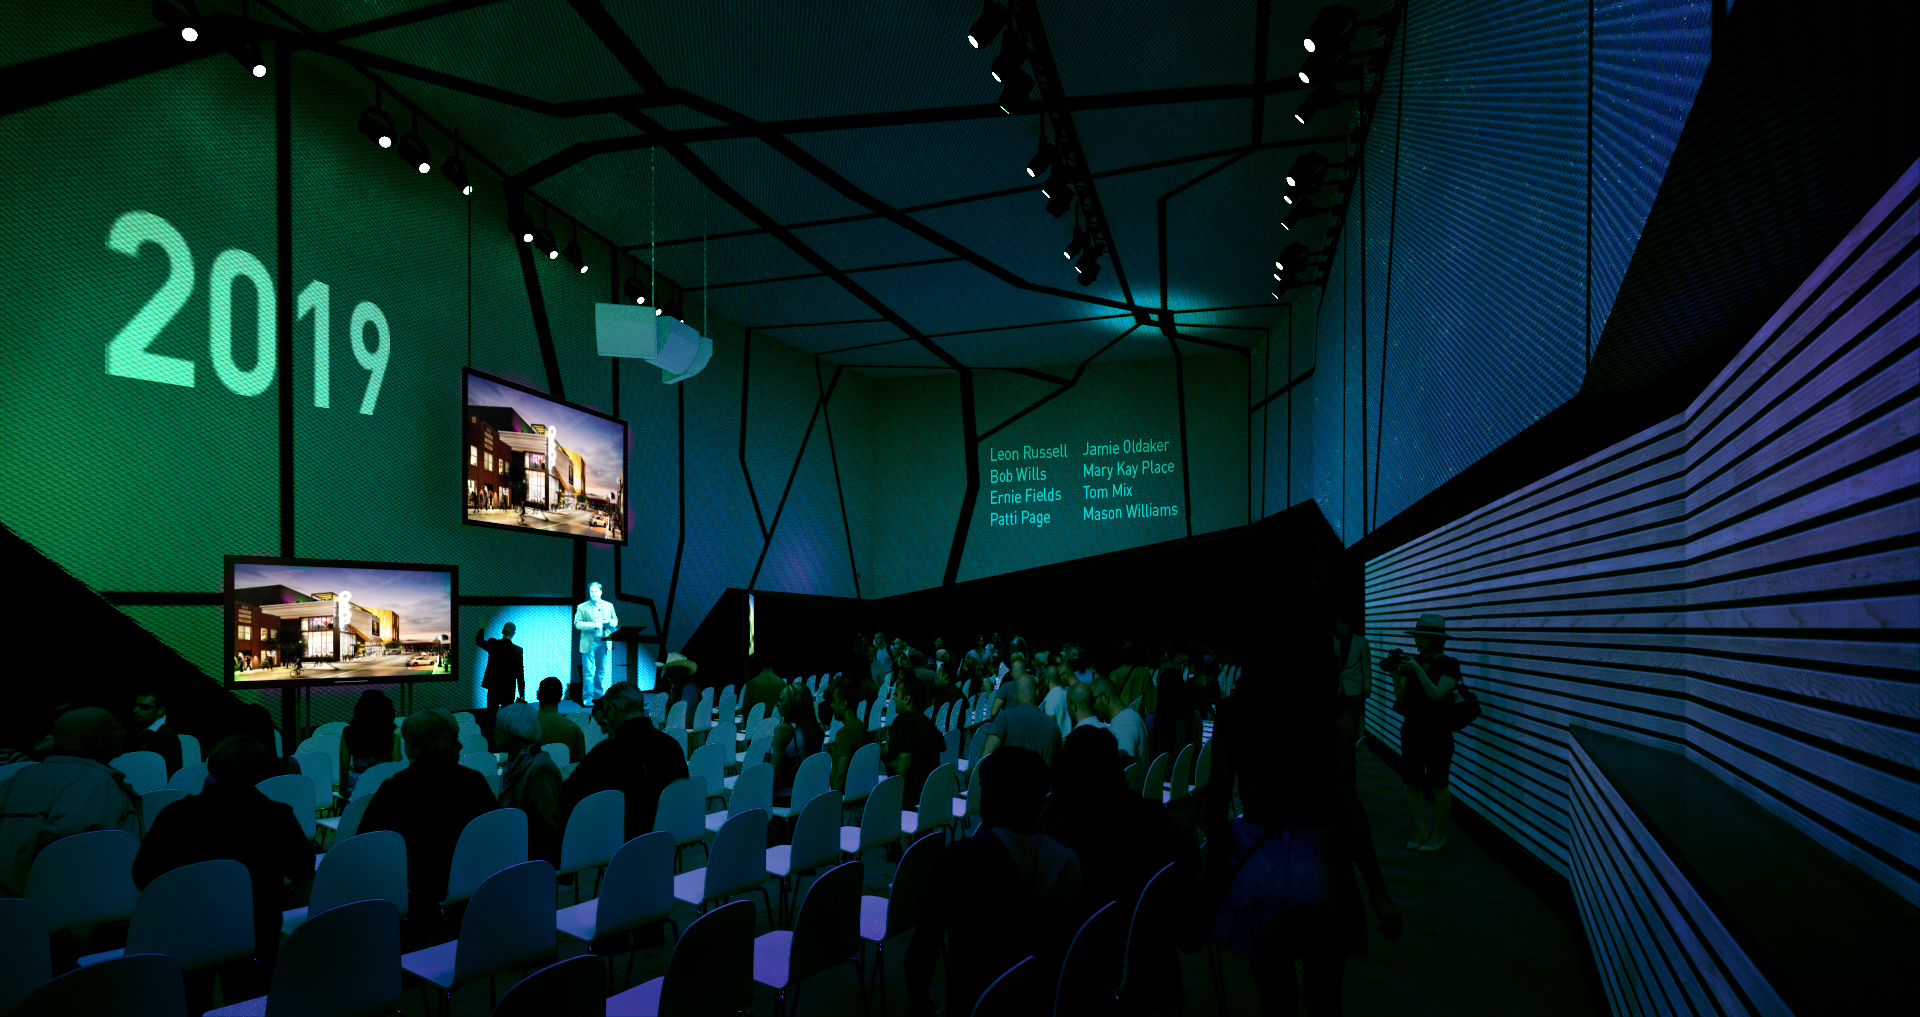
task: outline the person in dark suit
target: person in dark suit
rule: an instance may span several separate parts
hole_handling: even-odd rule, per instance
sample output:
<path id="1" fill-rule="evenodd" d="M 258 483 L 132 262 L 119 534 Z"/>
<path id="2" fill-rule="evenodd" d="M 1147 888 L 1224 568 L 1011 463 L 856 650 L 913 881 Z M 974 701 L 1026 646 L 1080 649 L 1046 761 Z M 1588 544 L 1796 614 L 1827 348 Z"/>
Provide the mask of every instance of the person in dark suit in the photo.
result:
<path id="1" fill-rule="evenodd" d="M 562 827 L 575 806 L 589 795 L 605 790 L 620 790 L 625 794 L 625 839 L 629 840 L 652 831 L 659 797 L 668 784 L 688 776 L 687 762 L 678 743 L 652 725 L 640 696 L 630 682 L 618 682 L 608 688 L 594 704 L 593 715 L 604 731 L 613 732 L 585 756 L 565 783 L 562 798 Z"/>
<path id="2" fill-rule="evenodd" d="M 503 625 L 500 639 L 486 639 L 484 626 L 476 635 L 476 645 L 488 653 L 487 668 L 481 684 L 487 695 L 486 706 L 491 709 L 524 700 L 524 656 L 522 647 L 511 641 L 517 627 L 510 622 Z"/>
<path id="3" fill-rule="evenodd" d="M 166 721 L 167 707 L 157 691 L 141 691 L 135 698 L 133 706 L 134 726 L 127 751 L 153 751 L 161 755 L 166 765 L 166 773 L 171 776 L 182 767 L 183 758 L 180 737 Z"/>
<path id="4" fill-rule="evenodd" d="M 490 785 L 478 771 L 458 764 L 459 742 L 458 725 L 444 708 L 432 708 L 412 713 L 401 727 L 410 764 L 381 783 L 363 814 L 359 831 L 395 830 L 406 842 L 410 909 L 415 914 L 426 912 L 445 898 L 454 847 L 469 821 L 498 807 Z"/>

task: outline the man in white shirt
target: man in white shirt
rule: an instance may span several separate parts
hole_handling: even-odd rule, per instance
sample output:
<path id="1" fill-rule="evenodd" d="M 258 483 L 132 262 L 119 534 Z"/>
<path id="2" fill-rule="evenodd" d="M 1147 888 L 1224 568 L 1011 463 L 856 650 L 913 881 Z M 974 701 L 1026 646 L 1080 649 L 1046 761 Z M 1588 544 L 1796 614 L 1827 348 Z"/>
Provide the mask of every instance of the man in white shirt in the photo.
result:
<path id="1" fill-rule="evenodd" d="M 1069 718 L 1070 730 L 1088 726 L 1103 728 L 1109 727 L 1096 713 L 1092 704 L 1093 696 L 1091 684 L 1084 682 L 1076 682 L 1069 688 L 1066 702 Z"/>
<path id="2" fill-rule="evenodd" d="M 580 632 L 578 643 L 582 664 L 582 689 L 584 698 L 597 701 L 605 685 L 611 682 L 611 647 L 607 639 L 620 625 L 612 603 L 603 600 L 601 583 L 595 582 L 588 585 L 589 599 L 577 605 L 573 625 Z"/>
<path id="3" fill-rule="evenodd" d="M 1118 742 L 1121 753 L 1129 757 L 1127 763 L 1144 762 L 1147 749 L 1147 735 L 1145 723 L 1138 713 L 1119 701 L 1117 690 L 1108 679 L 1102 678 L 1092 683 L 1093 705 L 1096 714 L 1109 726 Z"/>
<path id="4" fill-rule="evenodd" d="M 1071 724 L 1066 706 L 1067 692 L 1066 683 L 1061 681 L 1061 669 L 1049 664 L 1041 671 L 1043 688 L 1048 689 L 1041 704 L 1041 710 L 1059 726 L 1063 740 L 1071 730 Z"/>

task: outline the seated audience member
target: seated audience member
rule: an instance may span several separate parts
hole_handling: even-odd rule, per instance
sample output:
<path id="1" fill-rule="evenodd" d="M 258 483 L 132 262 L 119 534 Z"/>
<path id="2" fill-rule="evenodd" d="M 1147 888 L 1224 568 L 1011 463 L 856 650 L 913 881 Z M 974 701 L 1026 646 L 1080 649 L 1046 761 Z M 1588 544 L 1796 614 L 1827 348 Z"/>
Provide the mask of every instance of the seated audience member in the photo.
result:
<path id="1" fill-rule="evenodd" d="M 356 699 L 352 718 L 342 737 L 344 761 L 347 771 L 342 780 L 343 791 L 350 796 L 361 774 L 378 764 L 397 760 L 399 733 L 393 722 L 395 711 L 391 699 L 381 690 L 365 690 Z"/>
<path id="2" fill-rule="evenodd" d="M 143 891 L 157 877 L 176 868 L 205 861 L 231 859 L 246 865 L 251 881 L 255 953 L 263 968 L 249 977 L 238 972 L 227 981 L 227 998 L 247 998 L 264 993 L 279 944 L 283 909 L 294 905 L 286 886 L 310 880 L 315 871 L 315 855 L 289 805 L 268 799 L 255 785 L 284 771 L 283 763 L 255 739 L 237 735 L 224 738 L 207 756 L 208 775 L 202 791 L 167 806 L 154 820 L 131 869 L 134 885 Z M 211 985 L 207 985 L 206 1002 L 211 1005 Z M 254 983 L 244 992 L 239 981 Z"/>
<path id="3" fill-rule="evenodd" d="M 829 747 L 833 762 L 830 777 L 830 789 L 845 792 L 847 771 L 852 757 L 868 740 L 866 724 L 858 715 L 858 703 L 862 701 L 859 695 L 862 683 L 844 680 L 834 684 L 829 693 L 829 699 L 835 719 L 841 724 Z"/>
<path id="4" fill-rule="evenodd" d="M 770 666 L 756 657 L 749 657 L 747 672 L 750 676 L 742 688 L 739 705 L 743 719 L 750 712 L 755 704 L 764 704 L 766 717 L 773 715 L 777 702 L 786 683 L 774 673 Z"/>
<path id="5" fill-rule="evenodd" d="M 183 760 L 181 742 L 178 734 L 168 723 L 167 706 L 155 690 L 140 691 L 135 698 L 132 711 L 136 730 L 130 731 L 126 751 L 154 751 L 162 757 L 169 777 L 181 768 Z"/>
<path id="6" fill-rule="evenodd" d="M 1059 727 L 1063 740 L 1072 729 L 1066 703 L 1068 687 L 1072 682 L 1063 665 L 1050 664 L 1042 669 L 1042 687 L 1045 691 L 1040 704 L 1041 709 Z"/>
<path id="7" fill-rule="evenodd" d="M 1109 727 L 1097 714 L 1094 708 L 1092 686 L 1085 682 L 1075 682 L 1069 689 L 1066 703 L 1070 724 L 1069 737 L 1072 731 L 1083 727 L 1094 727 L 1105 729 Z"/>
<path id="8" fill-rule="evenodd" d="M 897 682 L 893 700 L 896 718 L 886 732 L 886 742 L 882 749 L 882 760 L 890 775 L 904 775 L 905 781 L 902 798 L 903 807 L 909 811 L 917 809 L 927 776 L 939 763 L 939 758 L 945 747 L 945 741 L 930 719 L 923 714 L 928 694 L 926 682 L 910 677 Z"/>
<path id="9" fill-rule="evenodd" d="M 561 814 L 562 780 L 558 766 L 541 747 L 543 734 L 537 708 L 528 703 L 515 703 L 499 708 L 495 724 L 495 742 L 508 757 L 499 803 L 501 807 L 521 809 L 528 817 L 528 859 L 544 859 L 558 866 L 563 828 Z"/>
<path id="10" fill-rule="evenodd" d="M 1119 744 L 1119 749 L 1130 762 L 1147 762 L 1147 732 L 1145 724 L 1139 714 L 1125 705 L 1111 679 L 1101 678 L 1091 684 L 1095 712 L 1112 730 Z"/>
<path id="11" fill-rule="evenodd" d="M 458 726 L 446 708 L 430 708 L 415 712 L 405 720 L 401 731 L 410 765 L 389 777 L 372 796 L 361 819 L 360 833 L 389 829 L 400 833 L 406 843 L 410 908 L 413 913 L 428 913 L 446 897 L 448 877 L 454 848 L 468 822 L 498 807 L 490 785 L 477 770 L 457 764 L 460 749 Z"/>
<path id="12" fill-rule="evenodd" d="M 44 762 L 24 767 L 0 783 L 0 896 L 21 896 L 34 859 L 50 843 L 79 833 L 111 829 L 140 835 L 139 802 L 120 774 L 106 764 L 122 752 L 126 735 L 120 722 L 104 709 L 90 707 L 67 710 L 54 722 L 49 753 Z"/>
<path id="13" fill-rule="evenodd" d="M 952 666 L 948 665 L 937 669 L 932 680 L 930 700 L 936 711 L 945 704 L 959 702 L 965 698 L 965 694 L 956 682 L 956 674 Z"/>
<path id="14" fill-rule="evenodd" d="M 538 715 L 541 732 L 539 745 L 557 742 L 568 746 L 570 762 L 580 762 L 586 754 L 584 729 L 558 711 L 564 690 L 558 677 L 550 676 L 542 679 L 537 687 Z"/>
<path id="15" fill-rule="evenodd" d="M 775 767 L 774 796 L 776 805 L 790 805 L 794 780 L 801 762 L 824 747 L 824 734 L 815 715 L 812 696 L 803 684 L 796 683 L 785 686 L 775 707 L 779 722 L 773 733 L 771 759 Z"/>
<path id="16" fill-rule="evenodd" d="M 1078 917 L 1075 906 L 1084 886 L 1080 863 L 1073 852 L 1037 829 L 1049 782 L 1048 768 L 1036 753 L 1013 746 L 982 758 L 978 777 L 982 782 L 982 825 L 977 835 L 947 846 L 927 880 L 906 961 L 910 1015 L 932 1015 L 930 992 L 935 959 L 944 941 L 947 950 L 945 1006 L 948 1014 L 971 1014 L 981 993 L 997 976 L 1025 956 L 1035 956 L 1037 971 L 1056 973 Z M 1012 1012 L 1044 1013 L 1051 1009 L 1053 979 L 1034 978 L 1028 1005 Z"/>
<path id="17" fill-rule="evenodd" d="M 1034 681 L 1031 676 L 1023 675 L 1007 683 L 1012 688 L 1013 704 L 991 719 L 988 725 L 989 734 L 984 746 L 985 753 L 993 753 L 1003 744 L 1024 748 L 1034 752 L 1049 765 L 1062 740 L 1057 724 L 1036 706 Z"/>
<path id="18" fill-rule="evenodd" d="M 1185 681 L 1181 669 L 1167 668 L 1161 670 L 1156 679 L 1157 697 L 1157 710 L 1153 715 L 1150 744 L 1150 755 L 1165 753 L 1176 759 L 1185 746 L 1200 742 L 1202 730 L 1200 718 L 1188 703 Z"/>
<path id="19" fill-rule="evenodd" d="M 654 727 L 639 693 L 630 682 L 621 681 L 609 687 L 594 704 L 593 717 L 610 736 L 596 745 L 564 783 L 561 812 L 561 827 L 576 805 L 589 795 L 606 790 L 621 790 L 625 798 L 625 839 L 631 839 L 652 832 L 660 794 L 672 781 L 688 777 L 686 758 L 679 744 L 670 736 Z"/>

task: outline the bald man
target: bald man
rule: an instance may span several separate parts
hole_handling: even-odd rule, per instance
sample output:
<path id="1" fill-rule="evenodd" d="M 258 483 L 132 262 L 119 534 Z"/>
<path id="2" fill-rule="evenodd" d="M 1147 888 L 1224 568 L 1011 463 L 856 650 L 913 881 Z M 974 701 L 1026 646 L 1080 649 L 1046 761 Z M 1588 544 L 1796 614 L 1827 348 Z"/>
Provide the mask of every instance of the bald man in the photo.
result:
<path id="1" fill-rule="evenodd" d="M 1067 694 L 1067 708 L 1072 730 L 1086 725 L 1103 728 L 1109 727 L 1094 711 L 1092 686 L 1086 682 L 1075 682 L 1069 688 Z"/>
<path id="2" fill-rule="evenodd" d="M 1146 746 L 1146 727 L 1143 719 L 1120 698 L 1120 694 L 1114 683 L 1106 678 L 1100 678 L 1091 683 L 1095 714 L 1110 727 L 1119 744 L 1120 752 L 1128 757 L 1128 762 L 1145 762 Z"/>
<path id="3" fill-rule="evenodd" d="M 138 800 L 121 775 L 106 764 L 124 749 L 125 733 L 120 723 L 104 709 L 90 707 L 67 711 L 54 722 L 52 753 L 41 763 L 25 767 L 0 783 L 0 896 L 21 896 L 33 861 L 48 844 L 76 834 L 98 830 L 122 830 L 139 837 Z"/>
<path id="4" fill-rule="evenodd" d="M 1003 744 L 1026 748 L 1038 754 L 1049 765 L 1061 742 L 1058 725 L 1036 705 L 1036 684 L 1032 675 L 1022 674 L 1006 683 L 1011 689 L 1011 704 L 993 717 L 988 726 L 989 733 L 984 746 L 984 752 L 990 754 Z"/>

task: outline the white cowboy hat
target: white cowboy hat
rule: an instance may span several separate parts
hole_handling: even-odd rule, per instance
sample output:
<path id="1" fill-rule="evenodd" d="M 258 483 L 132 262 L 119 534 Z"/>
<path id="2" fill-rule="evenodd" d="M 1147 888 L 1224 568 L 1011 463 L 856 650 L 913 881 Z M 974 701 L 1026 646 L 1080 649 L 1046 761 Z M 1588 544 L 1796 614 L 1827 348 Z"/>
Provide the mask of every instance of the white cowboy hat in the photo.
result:
<path id="1" fill-rule="evenodd" d="M 1448 635 L 1444 616 L 1436 613 L 1427 613 L 1422 615 L 1417 626 L 1404 632 L 1409 635 L 1437 637 L 1445 639 Z"/>
<path id="2" fill-rule="evenodd" d="M 679 667 L 685 669 L 686 673 L 690 675 L 697 672 L 698 664 L 694 661 L 686 657 L 681 652 L 670 652 L 662 667 L 667 668 Z"/>

